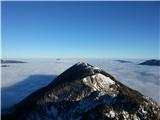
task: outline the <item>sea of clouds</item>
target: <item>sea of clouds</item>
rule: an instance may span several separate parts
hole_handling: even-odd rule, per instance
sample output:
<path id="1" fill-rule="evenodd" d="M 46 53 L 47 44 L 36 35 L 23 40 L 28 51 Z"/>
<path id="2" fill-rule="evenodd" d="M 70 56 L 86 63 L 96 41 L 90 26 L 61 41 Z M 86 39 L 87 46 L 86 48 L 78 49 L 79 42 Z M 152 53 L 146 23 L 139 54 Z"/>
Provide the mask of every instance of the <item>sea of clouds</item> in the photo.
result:
<path id="1" fill-rule="evenodd" d="M 1 101 L 2 113 L 4 113 L 9 110 L 8 109 L 22 100 L 33 92 L 40 88 L 45 86 L 51 82 L 54 78 L 73 65 L 79 61 L 88 63 L 103 69 L 107 72 L 115 77 L 119 81 L 133 89 L 137 90 L 143 94 L 152 98 L 159 103 L 160 103 L 160 67 L 156 66 L 137 65 L 141 62 L 145 60 L 140 60 L 130 59 L 131 63 L 122 63 L 113 59 L 62 59 L 58 60 L 54 59 L 22 59 L 20 60 L 28 62 L 26 63 L 15 63 L 9 64 L 9 67 L 1 67 L 2 71 L 1 92 Z"/>

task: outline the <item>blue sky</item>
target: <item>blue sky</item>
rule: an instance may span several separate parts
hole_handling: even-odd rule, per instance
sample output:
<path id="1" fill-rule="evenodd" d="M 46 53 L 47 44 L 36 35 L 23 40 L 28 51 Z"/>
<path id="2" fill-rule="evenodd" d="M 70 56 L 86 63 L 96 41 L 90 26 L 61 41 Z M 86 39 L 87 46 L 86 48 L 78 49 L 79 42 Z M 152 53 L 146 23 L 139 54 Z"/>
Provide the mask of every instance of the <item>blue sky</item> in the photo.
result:
<path id="1" fill-rule="evenodd" d="M 158 31 L 159 25 L 158 21 L 159 11 L 159 3 L 153 2 L 2 2 L 2 57 L 9 58 L 43 58 L 66 57 L 79 57 L 108 58 L 156 58 L 160 55 L 159 46 L 159 35 Z"/>

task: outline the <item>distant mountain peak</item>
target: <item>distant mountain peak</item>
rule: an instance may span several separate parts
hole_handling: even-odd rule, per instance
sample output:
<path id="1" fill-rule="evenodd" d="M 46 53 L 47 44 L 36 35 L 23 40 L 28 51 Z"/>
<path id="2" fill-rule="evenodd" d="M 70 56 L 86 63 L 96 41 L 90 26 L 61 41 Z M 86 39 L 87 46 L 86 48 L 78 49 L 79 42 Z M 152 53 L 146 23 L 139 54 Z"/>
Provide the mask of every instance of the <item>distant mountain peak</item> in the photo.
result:
<path id="1" fill-rule="evenodd" d="M 143 65 L 154 66 L 160 66 L 160 60 L 156 59 L 150 59 L 152 60 L 147 60 L 139 64 L 139 65 Z"/>
<path id="2" fill-rule="evenodd" d="M 40 89 L 29 96 L 21 102 L 16 106 L 16 110 L 13 114 L 12 120 L 53 120 L 51 119 L 58 120 L 82 120 L 86 119 L 99 120 L 104 120 L 113 119 L 117 120 L 121 119 L 132 120 L 130 119 L 137 120 L 145 120 L 143 119 L 152 120 L 159 120 L 160 118 L 159 114 L 160 108 L 153 100 L 149 98 L 144 96 L 137 91 L 131 89 L 121 83 L 112 76 L 101 69 L 93 66 L 87 63 L 79 62 L 71 67 L 65 71 L 54 80 L 50 84 L 45 87 Z"/>
<path id="3" fill-rule="evenodd" d="M 5 64 L 18 63 L 27 63 L 23 61 L 11 60 L 2 60 L 1 58 L 1 64 Z"/>

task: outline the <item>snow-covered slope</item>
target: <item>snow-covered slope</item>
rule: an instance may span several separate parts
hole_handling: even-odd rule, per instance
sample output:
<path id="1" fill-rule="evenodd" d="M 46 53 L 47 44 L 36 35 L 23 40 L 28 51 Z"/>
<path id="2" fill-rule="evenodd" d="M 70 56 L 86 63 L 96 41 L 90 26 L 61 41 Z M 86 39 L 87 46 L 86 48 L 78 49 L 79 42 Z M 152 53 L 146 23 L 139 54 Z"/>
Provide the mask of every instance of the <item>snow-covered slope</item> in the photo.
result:
<path id="1" fill-rule="evenodd" d="M 13 120 L 53 120 L 51 119 L 60 120 L 78 120 L 91 119 L 95 120 L 112 119 L 120 119 L 132 120 L 130 119 L 139 120 L 145 120 L 143 119 L 152 120 L 159 120 L 160 118 L 159 114 L 160 108 L 153 100 L 148 97 L 143 96 L 142 94 L 136 91 L 129 88 L 118 81 L 112 76 L 103 70 L 86 63 L 78 63 L 73 66 L 65 71 L 49 84 L 47 86 L 40 89 L 30 95 L 25 99 L 15 106 L 15 111 L 10 118 Z"/>

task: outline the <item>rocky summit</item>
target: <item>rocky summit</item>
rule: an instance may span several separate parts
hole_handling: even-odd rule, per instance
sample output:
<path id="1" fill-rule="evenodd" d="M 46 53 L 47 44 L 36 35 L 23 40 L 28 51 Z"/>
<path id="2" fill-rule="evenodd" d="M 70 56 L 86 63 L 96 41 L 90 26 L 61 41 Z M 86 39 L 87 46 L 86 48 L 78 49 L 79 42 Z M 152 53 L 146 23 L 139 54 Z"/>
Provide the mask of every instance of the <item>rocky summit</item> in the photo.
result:
<path id="1" fill-rule="evenodd" d="M 121 83 L 112 76 L 106 72 L 101 69 L 85 63 L 77 63 L 67 70 L 65 71 L 54 80 L 50 84 L 45 87 L 40 89 L 29 96 L 15 106 L 16 108 L 15 112 L 11 115 L 10 119 L 15 120 L 160 120 L 160 108 L 157 103 L 150 98 L 143 95 L 137 91 L 133 90 L 126 86 Z"/>

